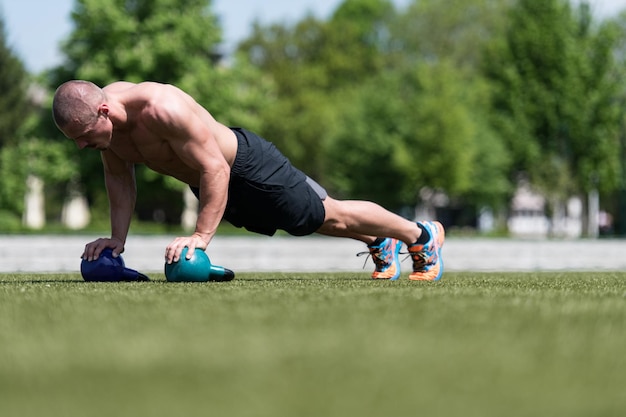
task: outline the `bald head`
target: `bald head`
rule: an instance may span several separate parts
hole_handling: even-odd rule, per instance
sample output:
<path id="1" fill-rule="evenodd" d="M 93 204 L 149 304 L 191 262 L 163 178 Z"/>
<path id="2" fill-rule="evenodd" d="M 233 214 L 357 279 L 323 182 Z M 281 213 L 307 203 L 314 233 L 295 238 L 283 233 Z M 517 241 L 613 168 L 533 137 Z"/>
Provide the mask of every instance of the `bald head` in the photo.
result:
<path id="1" fill-rule="evenodd" d="M 96 121 L 98 116 L 98 108 L 105 100 L 105 95 L 101 88 L 88 81 L 74 80 L 65 83 L 58 87 L 54 96 L 52 109 L 54 121 L 58 128 L 62 129 L 72 123 L 84 126 L 88 126 Z"/>

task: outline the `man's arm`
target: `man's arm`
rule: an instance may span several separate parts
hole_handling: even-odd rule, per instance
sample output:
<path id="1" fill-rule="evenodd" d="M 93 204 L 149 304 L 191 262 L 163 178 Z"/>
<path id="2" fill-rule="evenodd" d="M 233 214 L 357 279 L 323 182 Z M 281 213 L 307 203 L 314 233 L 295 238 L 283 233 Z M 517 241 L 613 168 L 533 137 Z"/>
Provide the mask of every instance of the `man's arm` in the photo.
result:
<path id="1" fill-rule="evenodd" d="M 216 160 L 207 164 L 200 177 L 199 188 L 199 210 L 194 235 L 199 237 L 208 245 L 215 234 L 218 226 L 223 216 L 227 202 L 229 180 L 230 174 L 230 167 L 221 160 Z"/>
<path id="2" fill-rule="evenodd" d="M 97 259 L 104 248 L 111 248 L 113 251 L 113 255 L 116 256 L 123 252 L 136 200 L 136 188 L 134 164 L 122 160 L 109 150 L 103 151 L 101 155 L 104 169 L 105 181 L 109 202 L 110 212 L 111 234 L 111 238 L 102 238 L 90 243 L 86 246 L 82 258 L 88 260 Z"/>
<path id="3" fill-rule="evenodd" d="M 191 256 L 195 248 L 199 248 L 205 250 L 212 239 L 223 216 L 227 202 L 230 173 L 230 167 L 221 154 L 215 156 L 206 154 L 203 149 L 207 148 L 217 149 L 217 145 L 213 136 L 208 136 L 199 144 L 187 147 L 183 151 L 188 159 L 201 160 L 199 184 L 199 208 L 195 231 L 190 237 L 177 237 L 167 246 L 165 256 L 167 263 L 178 261 L 180 254 L 185 247 L 189 248 L 187 257 Z"/>
<path id="4" fill-rule="evenodd" d="M 122 250 L 127 237 L 133 212 L 135 207 L 137 191 L 135 177 L 134 164 L 121 160 L 109 151 L 105 151 L 102 155 L 105 177 L 105 181 L 109 202 L 110 209 L 111 239 L 117 240 L 122 243 Z"/>
<path id="5" fill-rule="evenodd" d="M 188 256 L 192 255 L 195 248 L 205 249 L 212 239 L 223 216 L 227 203 L 230 174 L 230 167 L 223 154 L 211 129 L 211 122 L 216 124 L 211 115 L 188 95 L 175 88 L 164 106 L 159 108 L 158 121 L 157 125 L 161 124 L 161 134 L 165 134 L 173 151 L 182 162 L 199 174 L 198 182 L 199 190 L 199 211 L 194 235 L 186 237 L 179 237 L 167 246 L 165 256 L 167 262 L 177 261 L 183 248 L 188 247 Z"/>

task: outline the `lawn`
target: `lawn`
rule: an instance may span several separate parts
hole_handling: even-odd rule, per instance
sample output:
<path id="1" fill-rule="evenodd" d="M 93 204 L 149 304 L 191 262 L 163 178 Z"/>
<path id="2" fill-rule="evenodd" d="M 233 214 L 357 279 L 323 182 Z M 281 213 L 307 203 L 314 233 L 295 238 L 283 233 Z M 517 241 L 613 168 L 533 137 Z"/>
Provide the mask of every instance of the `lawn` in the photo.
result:
<path id="1" fill-rule="evenodd" d="M 366 273 L 300 274 L 249 274 L 227 283 L 167 283 L 162 275 L 148 283 L 84 283 L 78 274 L 0 274 L 0 416 L 7 417 L 136 417 L 143 416 L 296 417 L 507 416 L 589 417 L 626 415 L 626 273 L 448 273 L 440 283 L 382 282 L 369 280 Z"/>

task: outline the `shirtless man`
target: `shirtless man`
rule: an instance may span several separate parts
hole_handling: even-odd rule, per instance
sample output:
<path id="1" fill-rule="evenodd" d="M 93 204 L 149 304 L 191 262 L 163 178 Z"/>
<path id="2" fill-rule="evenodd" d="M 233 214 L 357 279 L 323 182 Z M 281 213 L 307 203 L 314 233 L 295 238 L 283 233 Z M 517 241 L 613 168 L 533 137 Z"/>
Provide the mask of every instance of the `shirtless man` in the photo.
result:
<path id="1" fill-rule="evenodd" d="M 110 207 L 111 237 L 98 239 L 86 245 L 81 258 L 89 260 L 97 259 L 104 248 L 111 248 L 115 257 L 123 252 L 136 200 L 134 165 L 142 163 L 156 172 L 174 177 L 189 185 L 199 199 L 199 212 L 194 233 L 190 236 L 176 237 L 165 249 L 166 263 L 177 262 L 184 247 L 188 247 L 190 255 L 196 247 L 205 251 L 223 218 L 237 226 L 271 236 L 278 228 L 298 236 L 315 233 L 356 239 L 366 244 L 375 264 L 372 278 L 396 280 L 400 277 L 399 252 L 404 241 L 413 260 L 413 269 L 408 278 L 412 280 L 439 280 L 443 272 L 443 264 L 440 257 L 445 233 L 439 222 L 412 222 L 397 215 L 372 202 L 362 201 L 342 201 L 331 198 L 321 186 L 294 167 L 271 143 L 244 129 L 230 128 L 220 123 L 190 96 L 175 86 L 149 82 L 138 83 L 116 82 L 101 89 L 89 81 L 74 80 L 62 84 L 55 93 L 53 104 L 53 118 L 58 128 L 81 149 L 90 147 L 101 152 Z"/>

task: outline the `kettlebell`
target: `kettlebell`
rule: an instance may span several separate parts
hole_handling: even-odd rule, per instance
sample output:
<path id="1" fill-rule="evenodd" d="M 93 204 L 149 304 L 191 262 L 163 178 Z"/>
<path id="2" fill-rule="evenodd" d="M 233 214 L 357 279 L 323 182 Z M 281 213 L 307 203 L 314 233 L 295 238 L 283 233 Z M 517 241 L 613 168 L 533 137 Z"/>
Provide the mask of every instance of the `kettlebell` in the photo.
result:
<path id="1" fill-rule="evenodd" d="M 151 281 L 147 276 L 131 268 L 127 268 L 121 254 L 114 258 L 111 248 L 104 248 L 97 259 L 90 261 L 83 259 L 80 266 L 80 271 L 84 280 L 90 282 L 109 282 L 132 281 Z"/>
<path id="2" fill-rule="evenodd" d="M 196 248 L 190 259 L 185 259 L 189 248 L 185 247 L 182 251 L 179 260 L 170 264 L 165 263 L 165 273 L 167 281 L 174 282 L 199 282 L 216 281 L 221 282 L 226 281 L 230 281 L 234 279 L 234 271 L 217 265 L 212 265 L 208 256 L 202 249 Z"/>

